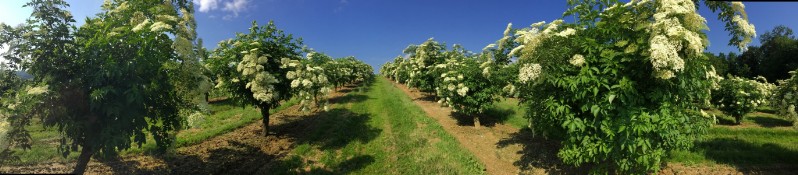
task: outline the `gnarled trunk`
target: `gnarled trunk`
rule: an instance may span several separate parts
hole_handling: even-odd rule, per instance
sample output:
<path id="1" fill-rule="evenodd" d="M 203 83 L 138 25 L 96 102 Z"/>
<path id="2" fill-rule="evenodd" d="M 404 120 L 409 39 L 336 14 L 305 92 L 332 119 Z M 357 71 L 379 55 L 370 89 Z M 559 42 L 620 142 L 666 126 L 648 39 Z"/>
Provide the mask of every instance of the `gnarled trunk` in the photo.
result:
<path id="1" fill-rule="evenodd" d="M 740 116 L 734 116 L 735 120 L 736 120 L 736 124 L 739 125 L 741 125 L 743 117 L 742 115 Z"/>
<path id="2" fill-rule="evenodd" d="M 83 146 L 80 154 L 78 158 L 77 163 L 72 173 L 80 175 L 84 174 L 84 173 L 91 158 L 95 151 L 91 146 Z"/>
<path id="3" fill-rule="evenodd" d="M 475 128 L 479 129 L 481 126 L 481 124 L 479 120 L 479 116 L 477 115 L 475 115 L 474 118 L 474 122 Z"/>
<path id="4" fill-rule="evenodd" d="M 263 130 L 263 134 L 264 136 L 268 136 L 269 124 L 269 116 L 270 118 L 269 109 L 269 105 L 262 104 L 258 106 L 260 107 L 261 112 L 263 118 L 262 121 L 263 127 L 262 125 Z"/>

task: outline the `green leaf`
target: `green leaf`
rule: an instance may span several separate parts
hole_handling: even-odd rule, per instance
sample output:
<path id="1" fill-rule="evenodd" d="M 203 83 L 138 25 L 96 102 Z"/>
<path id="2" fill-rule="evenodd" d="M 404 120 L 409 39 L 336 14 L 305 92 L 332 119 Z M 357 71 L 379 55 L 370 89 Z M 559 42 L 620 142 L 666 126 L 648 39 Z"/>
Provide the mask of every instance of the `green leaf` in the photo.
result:
<path id="1" fill-rule="evenodd" d="M 609 96 L 609 102 L 611 105 L 614 99 L 615 99 L 616 95 L 613 94 Z"/>
<path id="2" fill-rule="evenodd" d="M 600 113 L 600 107 L 598 105 L 594 105 L 591 107 L 591 111 L 594 116 L 598 116 L 599 111 Z"/>

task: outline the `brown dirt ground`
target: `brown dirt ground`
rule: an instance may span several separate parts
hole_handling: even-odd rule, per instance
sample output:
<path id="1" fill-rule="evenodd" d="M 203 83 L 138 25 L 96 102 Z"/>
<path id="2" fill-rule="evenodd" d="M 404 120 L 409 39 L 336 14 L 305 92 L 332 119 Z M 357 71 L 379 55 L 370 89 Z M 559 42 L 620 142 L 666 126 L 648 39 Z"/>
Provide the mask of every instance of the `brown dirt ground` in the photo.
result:
<path id="1" fill-rule="evenodd" d="M 124 156 L 110 160 L 102 160 L 92 159 L 87 168 L 86 174 L 271 174 L 269 170 L 273 167 L 286 164 L 282 159 L 286 157 L 295 146 L 296 137 L 302 135 L 304 129 L 313 126 L 312 113 L 299 111 L 299 106 L 295 105 L 271 115 L 270 126 L 270 135 L 266 137 L 261 136 L 262 129 L 260 120 L 230 132 L 214 137 L 195 145 L 178 148 L 172 153 L 164 155 L 138 155 Z M 48 163 L 24 166 L 5 166 L 0 169 L 0 173 L 29 173 L 33 174 L 70 173 L 76 163 L 71 163 Z M 329 95 L 332 98 L 345 95 L 352 87 L 343 88 Z M 301 167 L 294 170 L 301 174 L 306 170 Z"/>
<path id="2" fill-rule="evenodd" d="M 437 104 L 433 96 L 394 82 L 394 86 L 402 90 L 431 117 L 435 119 L 466 148 L 474 154 L 485 166 L 488 174 L 588 174 L 588 167 L 577 168 L 565 165 L 556 156 L 560 144 L 547 140 L 533 137 L 530 130 L 520 130 L 511 126 L 500 123 L 489 123 L 487 127 L 483 120 L 483 127 L 478 129 L 473 126 L 473 119 L 468 119 L 468 124 L 464 124 L 462 116 L 453 115 L 451 109 Z M 755 174 L 795 174 L 798 170 L 794 165 L 781 165 L 746 167 L 735 167 L 728 165 L 708 165 L 690 166 L 676 163 L 665 165 L 658 174 L 668 175 L 675 174 Z"/>

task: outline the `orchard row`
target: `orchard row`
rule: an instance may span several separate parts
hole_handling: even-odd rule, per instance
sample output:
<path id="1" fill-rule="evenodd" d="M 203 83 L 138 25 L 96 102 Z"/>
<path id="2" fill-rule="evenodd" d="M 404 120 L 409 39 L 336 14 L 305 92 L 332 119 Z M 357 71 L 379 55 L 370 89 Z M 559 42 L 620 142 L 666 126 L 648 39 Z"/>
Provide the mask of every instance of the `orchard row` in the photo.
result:
<path id="1" fill-rule="evenodd" d="M 482 113 L 500 98 L 517 98 L 526 110 L 530 128 L 536 136 L 558 141 L 563 144 L 557 155 L 565 164 L 590 167 L 593 173 L 657 173 L 669 151 L 689 149 L 696 139 L 705 132 L 715 119 L 704 111 L 713 107 L 735 117 L 740 124 L 743 115 L 752 111 L 760 105 L 770 104 L 794 120 L 798 78 L 793 76 L 776 87 L 763 79 L 751 80 L 732 76 L 725 78 L 718 76 L 704 53 L 708 41 L 705 33 L 706 19 L 697 13 L 697 3 L 687 0 L 633 1 L 569 1 L 569 8 L 562 17 L 574 17 L 575 21 L 569 23 L 559 19 L 549 22 L 538 22 L 524 28 L 513 28 L 512 24 L 508 25 L 502 38 L 477 53 L 470 52 L 457 45 L 450 49 L 431 39 L 419 45 L 410 45 L 404 51 L 405 57 L 400 56 L 382 66 L 379 74 L 395 81 L 435 95 L 443 105 L 451 107 L 453 111 L 474 117 L 475 125 L 479 127 L 479 117 L 488 117 Z M 720 17 L 733 39 L 728 43 L 744 50 L 755 34 L 754 26 L 749 23 L 742 2 L 729 2 L 705 1 L 704 5 Z"/>
<path id="2" fill-rule="evenodd" d="M 84 25 L 76 27 L 71 13 L 64 9 L 69 5 L 62 0 L 31 0 L 26 6 L 34 10 L 25 24 L 14 27 L 2 24 L 0 28 L 0 44 L 10 46 L 4 56 L 9 62 L 3 66 L 0 104 L 0 144 L 1 148 L 0 163 L 13 160 L 12 148 L 31 149 L 31 136 L 26 127 L 34 123 L 33 118 L 40 118 L 36 123 L 55 129 L 63 135 L 57 148 L 65 156 L 72 151 L 81 150 L 74 173 L 82 175 L 91 156 L 113 156 L 135 144 L 142 145 L 150 134 L 163 150 L 173 145 L 175 133 L 189 123 L 186 118 L 201 116 L 208 113 L 206 95 L 212 88 L 227 92 L 232 100 L 242 105 L 258 106 L 263 114 L 264 134 L 268 133 L 269 110 L 285 100 L 299 98 L 303 110 L 328 109 L 326 97 L 334 88 L 371 79 L 373 70 L 369 65 L 352 57 L 338 59 L 307 49 L 300 40 L 276 28 L 273 22 L 261 27 L 254 22 L 248 33 L 238 33 L 235 38 L 220 42 L 216 49 L 209 51 L 202 46 L 202 40 L 197 37 L 193 2 L 183 0 L 109 0 L 104 2 L 100 13 L 87 19 Z M 33 75 L 32 79 L 23 79 L 15 75 L 14 71 L 23 71 Z"/>

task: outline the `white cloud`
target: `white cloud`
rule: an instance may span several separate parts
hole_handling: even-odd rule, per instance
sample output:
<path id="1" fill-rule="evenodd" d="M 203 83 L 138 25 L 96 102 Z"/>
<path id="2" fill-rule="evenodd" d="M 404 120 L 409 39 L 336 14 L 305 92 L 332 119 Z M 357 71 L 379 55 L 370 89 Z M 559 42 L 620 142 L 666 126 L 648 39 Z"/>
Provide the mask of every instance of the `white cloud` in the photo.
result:
<path id="1" fill-rule="evenodd" d="M 194 3 L 199 6 L 199 11 L 206 13 L 217 9 L 226 12 L 233 13 L 222 16 L 224 20 L 229 20 L 233 18 L 238 17 L 239 13 L 246 11 L 250 4 L 251 0 L 193 0 Z"/>
<path id="2" fill-rule="evenodd" d="M 199 11 L 202 12 L 207 12 L 214 9 L 218 8 L 218 0 L 193 0 L 194 4 L 199 6 Z"/>

